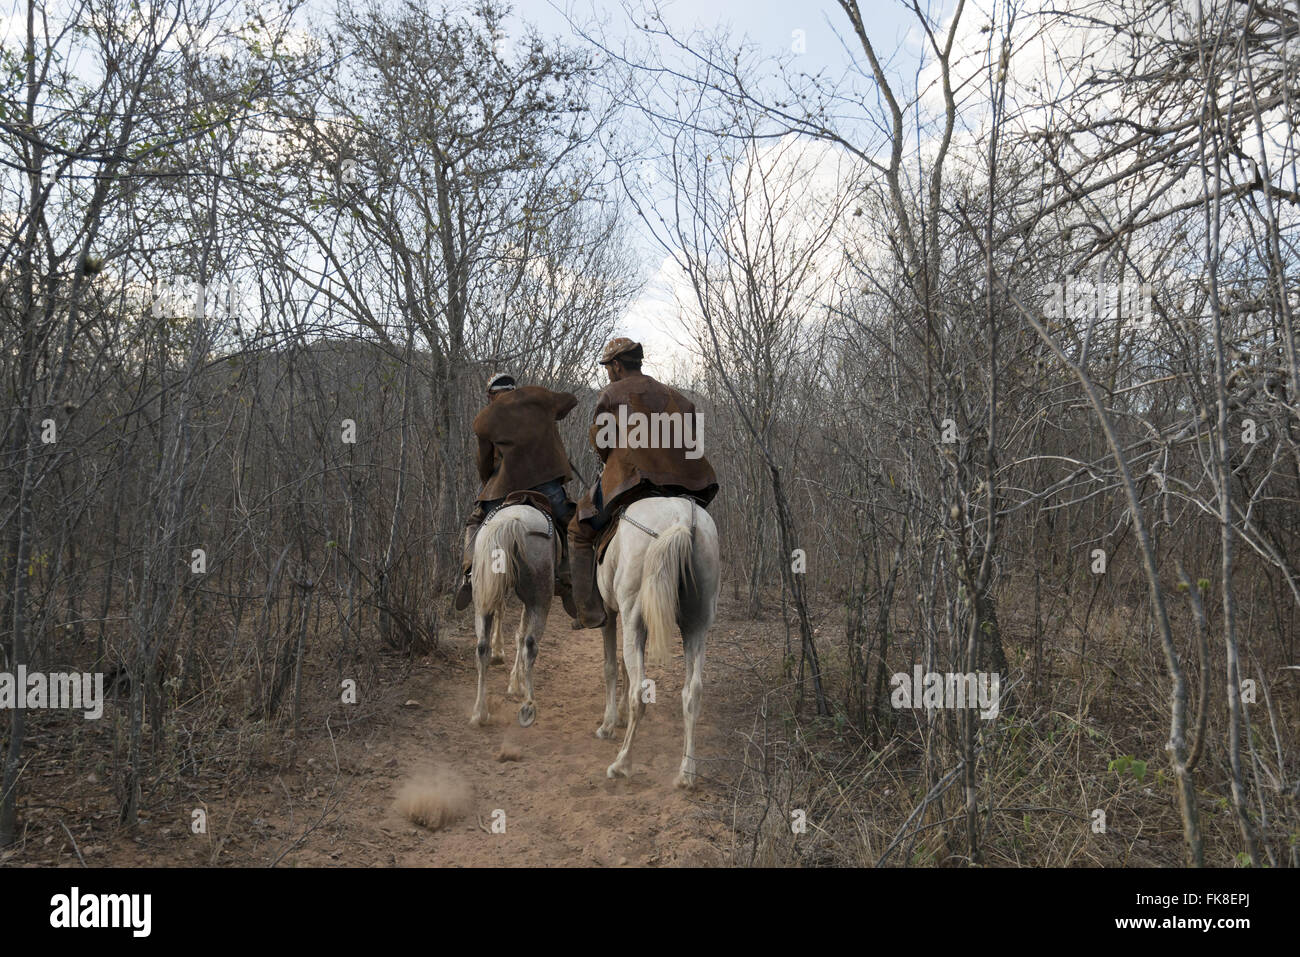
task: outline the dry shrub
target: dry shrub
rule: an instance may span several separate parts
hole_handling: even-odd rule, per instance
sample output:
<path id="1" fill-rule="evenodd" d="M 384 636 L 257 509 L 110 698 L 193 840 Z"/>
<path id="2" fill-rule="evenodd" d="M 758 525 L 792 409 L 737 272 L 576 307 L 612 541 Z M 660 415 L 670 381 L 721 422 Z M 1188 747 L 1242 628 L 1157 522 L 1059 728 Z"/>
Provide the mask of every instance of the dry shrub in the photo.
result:
<path id="1" fill-rule="evenodd" d="M 456 772 L 446 768 L 437 768 L 418 772 L 400 787 L 396 801 L 396 808 L 401 815 L 418 825 L 436 831 L 467 815 L 472 807 L 472 791 L 468 783 Z"/>

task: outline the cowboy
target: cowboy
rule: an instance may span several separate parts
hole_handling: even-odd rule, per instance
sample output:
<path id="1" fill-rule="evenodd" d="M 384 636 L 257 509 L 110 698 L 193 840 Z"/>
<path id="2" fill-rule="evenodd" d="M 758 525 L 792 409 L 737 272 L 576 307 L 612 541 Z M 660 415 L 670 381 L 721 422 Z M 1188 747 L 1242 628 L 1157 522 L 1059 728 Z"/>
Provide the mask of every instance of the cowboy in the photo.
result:
<path id="1" fill-rule="evenodd" d="M 620 510 L 638 499 L 658 494 L 689 496 L 705 507 L 719 491 L 716 476 L 702 450 L 701 418 L 690 399 L 641 372 L 643 349 L 640 343 L 620 337 L 607 343 L 598 362 L 605 367 L 610 383 L 599 395 L 589 436 L 593 447 L 604 464 L 602 474 L 580 501 L 568 528 L 573 594 L 578 611 L 573 629 L 601 627 L 605 621 L 604 604 L 595 586 L 595 548 L 600 532 Z"/>
<path id="2" fill-rule="evenodd" d="M 472 427 L 478 439 L 477 468 L 483 484 L 474 509 L 466 523 L 463 557 L 463 581 L 454 604 L 458 611 L 468 606 L 472 593 L 470 577 L 475 537 L 486 516 L 513 492 L 530 489 L 541 493 L 549 500 L 556 528 L 564 528 L 574 507 L 563 487 L 572 477 L 569 460 L 556 424 L 578 404 L 575 395 L 534 386 L 517 387 L 515 378 L 505 373 L 493 376 L 487 387 L 488 404 L 477 414 Z M 560 595 L 568 614 L 574 615 L 569 580 L 568 555 L 563 554 L 557 573 L 556 594 Z"/>

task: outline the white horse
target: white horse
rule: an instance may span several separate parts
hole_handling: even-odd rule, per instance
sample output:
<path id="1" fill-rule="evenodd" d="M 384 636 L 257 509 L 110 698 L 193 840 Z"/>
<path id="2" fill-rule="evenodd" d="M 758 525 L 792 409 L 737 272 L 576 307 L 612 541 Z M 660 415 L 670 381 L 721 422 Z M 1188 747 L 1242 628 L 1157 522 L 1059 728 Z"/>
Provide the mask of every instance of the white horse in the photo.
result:
<path id="1" fill-rule="evenodd" d="M 599 567 L 597 578 L 607 615 L 603 630 L 606 701 L 604 718 L 595 735 L 602 739 L 612 737 L 626 700 L 627 729 L 621 750 L 607 770 L 607 777 L 628 776 L 627 760 L 638 722 L 644 710 L 643 686 L 647 656 L 656 665 L 667 666 L 669 641 L 676 626 L 682 630 L 686 674 L 682 695 L 685 735 L 683 758 L 675 785 L 687 788 L 695 785 L 694 732 L 701 707 L 706 635 L 715 617 L 720 575 L 717 529 L 707 512 L 687 497 L 651 497 L 629 505 Z M 622 616 L 622 670 L 626 698 L 617 701 L 616 615 Z"/>
<path id="2" fill-rule="evenodd" d="M 529 505 L 515 505 L 499 509 L 484 522 L 475 540 L 472 573 L 478 679 L 477 696 L 470 724 L 478 726 L 488 723 L 487 684 L 489 657 L 493 652 L 500 661 L 501 622 L 511 590 L 525 606 L 516 635 L 516 654 L 506 694 L 512 696 L 524 692 L 518 715 L 520 725 L 528 727 L 536 720 L 532 674 L 549 611 L 554 588 L 556 533 L 546 515 Z"/>

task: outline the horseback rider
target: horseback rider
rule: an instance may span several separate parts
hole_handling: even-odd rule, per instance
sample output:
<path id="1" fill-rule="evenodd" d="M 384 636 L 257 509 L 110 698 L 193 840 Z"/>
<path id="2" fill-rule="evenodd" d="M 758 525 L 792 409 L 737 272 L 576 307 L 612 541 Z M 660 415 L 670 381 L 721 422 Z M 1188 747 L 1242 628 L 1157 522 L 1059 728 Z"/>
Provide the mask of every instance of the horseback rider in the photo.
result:
<path id="1" fill-rule="evenodd" d="M 466 525 L 463 558 L 463 581 L 454 603 L 457 610 L 465 609 L 472 596 L 471 573 L 474 541 L 486 516 L 512 493 L 522 490 L 540 491 L 550 503 L 556 529 L 563 529 L 574 508 L 563 486 L 574 476 L 556 423 L 567 416 L 577 403 L 577 396 L 566 392 L 554 392 L 539 386 L 517 387 L 514 377 L 504 373 L 493 376 L 487 387 L 488 404 L 477 414 L 472 427 L 478 439 L 477 468 L 483 484 Z M 570 587 L 568 556 L 563 554 L 558 568 L 555 594 L 560 595 L 567 613 L 575 615 Z"/>
<path id="2" fill-rule="evenodd" d="M 654 495 L 686 495 L 706 507 L 718 491 L 717 475 L 702 453 L 702 432 L 694 404 L 682 394 L 641 372 L 643 350 L 640 343 L 621 337 L 607 343 L 599 361 L 605 368 L 610 382 L 599 395 L 589 436 L 592 446 L 604 463 L 603 472 L 580 500 L 568 528 L 573 595 L 577 609 L 573 629 L 601 627 L 605 621 L 604 605 L 595 582 L 595 548 L 601 532 L 621 509 L 639 499 Z M 674 427 L 670 441 L 657 441 L 656 429 Z"/>

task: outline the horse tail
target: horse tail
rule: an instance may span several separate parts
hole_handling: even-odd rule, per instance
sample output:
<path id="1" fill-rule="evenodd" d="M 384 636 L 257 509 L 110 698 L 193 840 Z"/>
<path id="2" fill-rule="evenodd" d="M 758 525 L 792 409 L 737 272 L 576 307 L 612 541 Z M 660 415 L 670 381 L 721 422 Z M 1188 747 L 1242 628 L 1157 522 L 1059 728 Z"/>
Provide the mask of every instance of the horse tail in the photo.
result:
<path id="1" fill-rule="evenodd" d="M 668 645 L 679 615 L 681 586 L 694 587 L 693 550 L 693 530 L 685 524 L 673 524 L 653 539 L 645 552 L 639 598 L 639 608 L 647 629 L 646 657 L 648 662 L 661 667 L 668 664 Z"/>
<path id="2" fill-rule="evenodd" d="M 527 529 L 524 521 L 515 515 L 489 523 L 482 531 L 475 545 L 472 575 L 475 609 L 481 615 L 501 610 L 519 578 L 519 567 L 524 554 Z"/>

